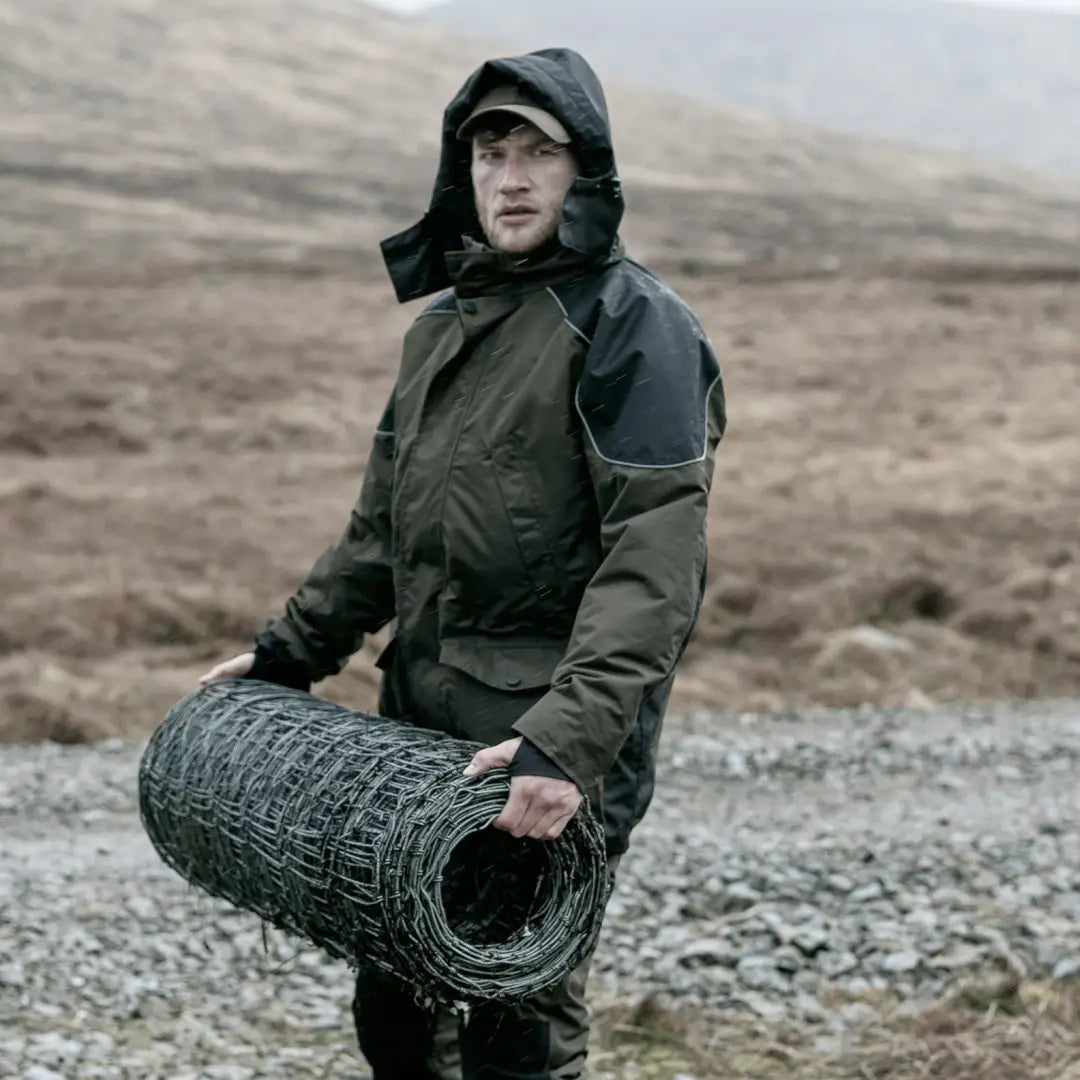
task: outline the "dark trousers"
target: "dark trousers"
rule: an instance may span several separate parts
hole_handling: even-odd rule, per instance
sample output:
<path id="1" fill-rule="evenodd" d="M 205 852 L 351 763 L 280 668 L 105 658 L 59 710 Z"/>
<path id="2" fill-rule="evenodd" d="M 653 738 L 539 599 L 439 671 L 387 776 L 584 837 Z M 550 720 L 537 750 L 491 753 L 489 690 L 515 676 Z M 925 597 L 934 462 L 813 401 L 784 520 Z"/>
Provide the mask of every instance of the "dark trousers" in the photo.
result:
<path id="1" fill-rule="evenodd" d="M 586 1059 L 590 1025 L 585 993 L 591 955 L 555 986 L 518 1007 L 479 1006 L 471 1010 L 466 1023 L 447 1009 L 427 1010 L 416 1004 L 406 989 L 380 975 L 362 972 L 358 977 L 353 1011 L 360 1048 L 376 1080 L 579 1080 Z M 614 875 L 619 858 L 609 859 L 609 874 Z"/>
<path id="2" fill-rule="evenodd" d="M 445 1044 L 440 1055 L 437 1044 L 438 1029 L 446 1020 L 417 1006 L 406 992 L 379 979 L 361 980 L 353 1005 L 361 1050 L 373 1071 L 374 1080 L 443 1080 L 456 1074 L 464 1080 L 548 1080 L 551 1076 L 551 1024 L 537 1017 L 491 1008 L 475 1008 L 466 1023 L 457 1024 L 456 1054 Z"/>

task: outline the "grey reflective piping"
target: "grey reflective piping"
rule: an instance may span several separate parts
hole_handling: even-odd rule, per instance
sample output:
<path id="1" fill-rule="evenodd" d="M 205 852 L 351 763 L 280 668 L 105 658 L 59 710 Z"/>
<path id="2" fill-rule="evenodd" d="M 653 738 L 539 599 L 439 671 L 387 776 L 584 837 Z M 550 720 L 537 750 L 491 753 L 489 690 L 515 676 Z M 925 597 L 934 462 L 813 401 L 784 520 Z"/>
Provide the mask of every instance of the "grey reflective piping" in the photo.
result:
<path id="1" fill-rule="evenodd" d="M 395 438 L 396 435 L 395 431 L 389 431 L 377 429 L 374 434 L 374 438 Z"/>
<path id="2" fill-rule="evenodd" d="M 677 463 L 662 465 L 645 465 L 638 463 L 621 461 L 607 457 L 600 451 L 580 404 L 580 382 L 575 391 L 575 406 L 584 427 L 589 436 L 592 447 L 597 456 L 605 463 L 621 467 L 643 469 L 672 469 L 703 462 L 707 458 L 708 448 L 709 416 L 709 403 L 713 391 L 722 379 L 719 373 L 709 387 L 705 397 L 705 432 L 704 447 L 700 456 Z"/>
<path id="3" fill-rule="evenodd" d="M 558 296 L 550 286 L 546 290 L 553 298 L 561 311 L 564 321 L 571 330 L 588 345 L 592 344 L 591 339 L 581 330 L 571 322 L 567 310 Z"/>

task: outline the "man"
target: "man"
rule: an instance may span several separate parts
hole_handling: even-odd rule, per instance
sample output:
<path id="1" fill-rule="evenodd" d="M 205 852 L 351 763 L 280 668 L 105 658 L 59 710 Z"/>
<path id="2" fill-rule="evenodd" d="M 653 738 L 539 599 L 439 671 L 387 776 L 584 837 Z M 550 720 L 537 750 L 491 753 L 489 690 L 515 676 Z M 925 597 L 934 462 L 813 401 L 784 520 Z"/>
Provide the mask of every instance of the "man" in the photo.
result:
<path id="1" fill-rule="evenodd" d="M 396 388 L 379 424 L 359 500 L 342 537 L 323 554 L 281 615 L 257 636 L 255 650 L 218 665 L 203 678 L 245 675 L 303 688 L 339 670 L 367 635 L 395 620 L 394 636 L 381 658 L 381 712 L 485 744 L 468 769 L 475 774 L 506 765 L 512 778 L 509 799 L 496 825 L 516 836 L 554 840 L 583 803 L 602 816 L 613 866 L 652 798 L 656 744 L 675 669 L 698 615 L 706 565 L 706 510 L 715 450 L 726 420 L 718 363 L 698 322 L 676 295 L 623 252 L 617 234 L 624 208 L 601 85 L 586 62 L 570 50 L 552 49 L 484 64 L 445 110 L 441 161 L 430 208 L 420 223 L 381 246 L 400 301 L 438 294 L 407 333 Z M 460 1031 L 414 1004 L 407 990 L 361 972 L 354 1007 L 360 1045 L 378 1080 L 417 1080 L 455 1072 L 466 1080 L 568 1080 L 580 1076 L 586 1049 L 585 965 L 552 990 L 519 1009 L 476 1008 Z"/>

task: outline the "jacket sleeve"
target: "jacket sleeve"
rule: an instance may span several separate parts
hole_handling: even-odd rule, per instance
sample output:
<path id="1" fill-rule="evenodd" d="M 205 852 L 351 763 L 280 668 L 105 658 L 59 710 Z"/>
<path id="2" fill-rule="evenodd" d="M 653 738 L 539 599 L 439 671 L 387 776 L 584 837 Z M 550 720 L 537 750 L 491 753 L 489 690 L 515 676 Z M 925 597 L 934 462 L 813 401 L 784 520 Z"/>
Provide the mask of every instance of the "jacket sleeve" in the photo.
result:
<path id="1" fill-rule="evenodd" d="M 719 364 L 698 321 L 672 292 L 658 288 L 600 313 L 576 394 L 586 454 L 600 519 L 602 561 L 581 598 L 567 652 L 553 674 L 550 690 L 513 727 L 562 768 L 583 791 L 594 790 L 612 764 L 635 723 L 644 698 L 672 675 L 698 617 L 706 567 L 706 517 L 716 446 L 727 424 Z"/>
<path id="2" fill-rule="evenodd" d="M 251 675 L 258 678 L 264 666 L 270 681 L 285 681 L 273 678 L 274 672 L 304 670 L 313 682 L 338 672 L 362 643 L 364 634 L 374 633 L 394 617 L 395 601 L 391 544 L 391 507 L 394 459 L 394 400 L 391 396 L 377 429 L 359 497 L 342 535 L 318 558 L 303 584 L 286 603 L 283 615 L 272 620 L 256 639 L 256 666 Z"/>

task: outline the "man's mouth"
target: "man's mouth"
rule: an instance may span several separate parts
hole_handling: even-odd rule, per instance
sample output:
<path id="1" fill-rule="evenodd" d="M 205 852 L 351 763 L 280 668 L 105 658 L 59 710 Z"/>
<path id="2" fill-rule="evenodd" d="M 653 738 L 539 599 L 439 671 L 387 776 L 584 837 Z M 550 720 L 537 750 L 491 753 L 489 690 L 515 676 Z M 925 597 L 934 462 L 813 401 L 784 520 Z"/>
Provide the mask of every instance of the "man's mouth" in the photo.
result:
<path id="1" fill-rule="evenodd" d="M 498 217 L 499 221 L 512 225 L 525 223 L 535 217 L 537 212 L 530 207 L 520 206 L 513 206 L 499 212 Z"/>

